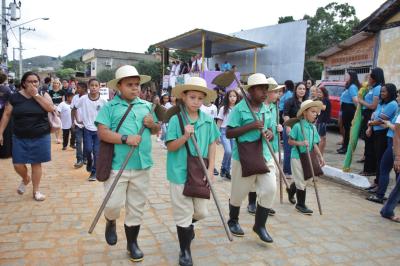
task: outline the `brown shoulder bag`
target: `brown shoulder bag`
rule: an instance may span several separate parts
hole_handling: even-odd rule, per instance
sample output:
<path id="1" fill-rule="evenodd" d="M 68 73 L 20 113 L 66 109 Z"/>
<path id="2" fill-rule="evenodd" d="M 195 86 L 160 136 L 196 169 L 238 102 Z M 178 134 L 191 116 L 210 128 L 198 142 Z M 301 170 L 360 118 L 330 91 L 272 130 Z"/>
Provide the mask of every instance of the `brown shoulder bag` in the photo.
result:
<path id="1" fill-rule="evenodd" d="M 114 154 L 114 144 L 106 142 L 100 140 L 99 150 L 96 160 L 97 158 L 96 165 L 96 179 L 101 182 L 107 181 L 109 177 L 111 172 L 112 166 L 112 161 Z M 118 132 L 122 124 L 131 110 L 134 104 L 130 104 L 126 112 L 125 112 L 118 125 L 115 132 Z"/>
<path id="2" fill-rule="evenodd" d="M 242 177 L 248 177 L 254 175 L 260 174 L 264 174 L 270 172 L 269 168 L 268 168 L 263 154 L 262 135 L 258 140 L 251 142 L 239 142 L 237 137 L 236 142 L 238 147 L 239 159 L 241 164 L 242 172 Z M 263 115 L 263 122 L 264 120 L 264 113 Z"/>
<path id="3" fill-rule="evenodd" d="M 296 147 L 298 151 L 303 171 L 304 179 L 307 180 L 313 177 L 311 168 L 308 159 L 307 152 L 301 153 L 299 148 L 297 145 Z M 314 149 L 310 151 L 309 152 L 311 160 L 311 161 L 315 176 L 319 176 L 323 175 L 323 172 L 316 154 L 315 149 Z M 314 131 L 312 135 L 313 137 L 312 141 L 309 145 L 313 145 L 314 137 Z M 305 140 L 305 135 L 304 138 Z"/>
<path id="4" fill-rule="evenodd" d="M 188 142 L 185 142 L 185 146 L 187 151 L 187 178 L 186 182 L 184 186 L 183 195 L 189 197 L 199 198 L 206 199 L 210 199 L 210 189 L 206 180 L 204 180 L 205 174 L 203 170 L 202 165 L 199 158 L 195 156 L 192 156 L 189 147 Z M 180 113 L 178 113 L 178 118 L 182 133 L 185 134 L 183 121 Z M 202 158 L 207 168 L 209 164 L 208 158 Z"/>

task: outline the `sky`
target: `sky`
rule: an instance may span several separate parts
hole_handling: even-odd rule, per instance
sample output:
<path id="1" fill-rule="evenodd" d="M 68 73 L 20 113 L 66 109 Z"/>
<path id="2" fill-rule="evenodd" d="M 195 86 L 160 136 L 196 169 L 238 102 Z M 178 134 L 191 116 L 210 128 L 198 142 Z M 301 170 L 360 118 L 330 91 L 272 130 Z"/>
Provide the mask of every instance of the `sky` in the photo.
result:
<path id="1" fill-rule="evenodd" d="M 334 0 L 280 0 L 276 1 L 266 0 L 259 1 L 253 0 L 212 0 L 190 1 L 178 0 L 154 1 L 114 0 L 110 1 L 90 0 L 20 0 L 22 4 L 21 9 L 21 18 L 17 21 L 11 21 L 7 28 L 13 28 L 8 31 L 9 44 L 8 55 L 11 61 L 13 57 L 13 47 L 19 47 L 18 33 L 18 25 L 39 18 L 49 18 L 49 20 L 40 19 L 24 24 L 24 27 L 35 28 L 35 31 L 22 31 L 23 58 L 28 58 L 40 55 L 63 56 L 79 48 L 90 49 L 94 48 L 134 52 L 145 52 L 150 45 L 178 35 L 196 28 L 201 28 L 226 34 L 248 29 L 277 24 L 278 18 L 285 16 L 292 16 L 296 19 L 301 19 L 305 14 L 314 15 L 317 8 L 326 5 Z M 357 17 L 361 20 L 367 17 L 382 4 L 385 0 L 350 0 L 346 1 L 336 0 L 339 3 L 348 3 L 355 7 Z M 12 0 L 6 0 L 7 7 Z M 15 56 L 18 60 L 18 49 Z"/>

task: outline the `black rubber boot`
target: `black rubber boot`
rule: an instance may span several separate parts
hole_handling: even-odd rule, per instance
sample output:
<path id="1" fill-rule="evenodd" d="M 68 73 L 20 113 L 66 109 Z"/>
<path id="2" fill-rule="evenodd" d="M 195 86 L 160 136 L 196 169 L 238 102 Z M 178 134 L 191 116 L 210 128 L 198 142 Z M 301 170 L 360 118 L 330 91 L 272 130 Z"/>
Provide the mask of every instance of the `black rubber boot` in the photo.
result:
<path id="1" fill-rule="evenodd" d="M 230 218 L 227 223 L 232 234 L 235 236 L 241 237 L 244 236 L 244 233 L 240 226 L 239 222 L 238 224 L 240 209 L 240 207 L 236 207 L 229 204 L 229 216 Z"/>
<path id="2" fill-rule="evenodd" d="M 308 209 L 309 208 L 305 205 L 306 191 L 307 190 L 301 190 L 297 189 L 296 193 L 297 197 L 297 203 L 295 207 L 298 211 L 302 213 L 307 215 L 311 215 L 313 212 L 312 210 Z"/>
<path id="3" fill-rule="evenodd" d="M 252 215 L 255 215 L 256 209 L 256 202 L 257 196 L 256 192 L 249 192 L 248 195 L 248 204 L 247 208 L 248 212 Z"/>
<path id="4" fill-rule="evenodd" d="M 193 235 L 192 233 L 192 240 L 194 240 L 195 236 L 194 225 L 198 220 L 192 218 L 192 225 L 191 226 L 193 230 L 192 231 Z"/>
<path id="5" fill-rule="evenodd" d="M 192 238 L 193 233 L 193 229 L 192 225 L 188 227 L 183 227 L 177 226 L 177 230 L 178 238 L 180 246 L 179 261 L 179 265 L 184 266 L 192 266 L 193 264 L 191 254 L 190 246 Z"/>
<path id="6" fill-rule="evenodd" d="M 296 204 L 296 201 L 294 197 L 296 193 L 296 188 L 295 183 L 292 183 L 289 188 L 286 189 L 286 190 L 288 194 L 288 199 L 290 203 L 295 204 Z"/>
<path id="7" fill-rule="evenodd" d="M 130 226 L 124 225 L 127 242 L 127 249 L 130 254 L 130 260 L 136 262 L 142 261 L 144 256 L 137 243 L 137 239 L 140 229 L 140 225 L 134 226 Z"/>
<path id="8" fill-rule="evenodd" d="M 257 234 L 262 241 L 267 243 L 271 243 L 274 241 L 273 240 L 267 231 L 265 225 L 268 217 L 269 209 L 263 207 L 259 205 L 257 205 L 257 207 L 255 217 L 255 223 L 253 227 L 253 231 Z"/>
<path id="9" fill-rule="evenodd" d="M 106 218 L 105 236 L 106 241 L 108 244 L 109 245 L 115 245 L 117 242 L 116 223 L 116 221 L 114 220 L 109 220 Z"/>

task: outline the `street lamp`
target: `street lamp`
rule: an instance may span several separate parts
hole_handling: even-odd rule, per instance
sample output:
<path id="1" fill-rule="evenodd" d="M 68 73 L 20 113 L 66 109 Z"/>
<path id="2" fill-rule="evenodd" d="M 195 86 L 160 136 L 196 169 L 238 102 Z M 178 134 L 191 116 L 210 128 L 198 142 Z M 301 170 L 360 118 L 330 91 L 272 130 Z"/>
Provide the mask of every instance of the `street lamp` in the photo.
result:
<path id="1" fill-rule="evenodd" d="M 48 17 L 44 17 L 42 18 L 36 18 L 20 24 L 9 28 L 9 30 L 16 27 L 19 27 L 19 65 L 19 77 L 21 80 L 23 73 L 23 66 L 22 49 L 23 51 L 22 44 L 22 30 L 33 31 L 35 31 L 35 29 L 27 28 L 20 27 L 21 26 L 34 21 L 39 20 L 49 20 L 49 18 Z"/>
<path id="2" fill-rule="evenodd" d="M 47 20 L 51 19 L 47 17 L 44 17 L 40 18 L 36 18 L 25 22 L 11 27 L 7 30 L 7 32 L 12 29 L 18 27 L 19 27 L 28 23 L 38 20 Z"/>

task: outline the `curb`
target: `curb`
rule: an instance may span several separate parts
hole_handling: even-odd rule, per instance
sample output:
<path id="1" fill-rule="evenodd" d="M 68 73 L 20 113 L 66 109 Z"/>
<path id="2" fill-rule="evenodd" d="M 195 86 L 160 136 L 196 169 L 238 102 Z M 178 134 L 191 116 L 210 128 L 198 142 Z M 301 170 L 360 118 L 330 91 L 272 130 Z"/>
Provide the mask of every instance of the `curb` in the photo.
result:
<path id="1" fill-rule="evenodd" d="M 331 166 L 325 165 L 327 166 L 322 167 L 323 173 L 324 171 L 324 176 L 328 178 L 343 184 L 350 185 L 355 188 L 362 189 L 370 187 L 370 183 L 367 177 L 352 173 L 346 172 L 344 172 L 340 169 Z"/>

